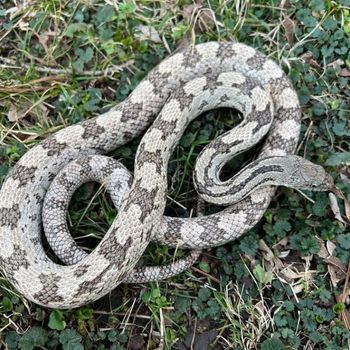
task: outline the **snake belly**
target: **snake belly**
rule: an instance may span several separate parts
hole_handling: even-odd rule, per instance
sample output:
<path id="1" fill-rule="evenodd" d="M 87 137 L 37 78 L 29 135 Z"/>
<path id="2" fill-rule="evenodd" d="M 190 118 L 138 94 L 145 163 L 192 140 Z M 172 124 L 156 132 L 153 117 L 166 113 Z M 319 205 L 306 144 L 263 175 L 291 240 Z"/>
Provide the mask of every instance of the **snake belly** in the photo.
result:
<path id="1" fill-rule="evenodd" d="M 274 191 L 271 187 L 259 189 L 238 203 L 229 206 L 217 214 L 190 219 L 163 218 L 167 188 L 167 163 L 172 152 L 188 123 L 204 111 L 219 107 L 233 107 L 245 113 L 271 110 L 274 116 L 272 122 L 264 119 L 253 120 L 246 126 L 245 133 L 235 135 L 236 139 L 224 138 L 219 145 L 236 147 L 248 137 L 254 139 L 261 128 L 270 127 L 259 157 L 291 154 L 295 151 L 300 129 L 300 110 L 297 95 L 280 67 L 261 53 L 244 44 L 228 42 L 210 42 L 191 47 L 164 60 L 148 74 L 127 99 L 108 112 L 97 117 L 60 130 L 27 152 L 10 171 L 0 191 L 0 266 L 12 284 L 28 299 L 43 306 L 55 308 L 68 308 L 77 307 L 95 300 L 109 292 L 125 279 L 134 267 L 151 240 L 182 248 L 200 249 L 221 245 L 238 237 L 251 228 L 258 222 L 268 206 Z M 64 266 L 53 262 L 46 254 L 41 242 L 41 212 L 46 192 L 54 176 L 72 160 L 82 156 L 108 153 L 143 133 L 148 128 L 136 153 L 134 178 L 128 196 L 124 201 L 113 224 L 95 250 L 74 265 Z M 208 145 L 209 153 L 220 158 L 221 149 L 215 142 Z M 240 90 L 260 89 L 261 94 L 240 94 Z M 206 181 L 206 176 L 198 175 L 199 182 Z M 210 167 L 201 162 L 202 169 Z M 209 173 L 203 169 L 202 174 Z"/>

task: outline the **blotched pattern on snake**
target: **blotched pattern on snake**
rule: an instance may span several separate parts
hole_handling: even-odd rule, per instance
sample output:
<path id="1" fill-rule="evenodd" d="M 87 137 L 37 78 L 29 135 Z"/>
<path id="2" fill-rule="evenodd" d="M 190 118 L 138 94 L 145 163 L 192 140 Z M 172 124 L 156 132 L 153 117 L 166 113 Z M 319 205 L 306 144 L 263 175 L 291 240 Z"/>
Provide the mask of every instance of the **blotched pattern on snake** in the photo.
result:
<path id="1" fill-rule="evenodd" d="M 33 302 L 49 307 L 60 308 L 76 307 L 97 299 L 110 291 L 123 281 L 138 281 L 167 277 L 181 270 L 199 254 L 195 250 L 189 258 L 165 269 L 133 269 L 151 240 L 181 248 L 200 249 L 221 245 L 238 237 L 253 227 L 260 219 L 268 206 L 274 191 L 272 184 L 289 184 L 296 187 L 309 188 L 313 184 L 319 189 L 328 189 L 332 181 L 321 168 L 295 156 L 285 156 L 294 153 L 300 132 L 300 110 L 296 93 L 280 67 L 255 49 L 239 43 L 225 42 L 210 42 L 191 47 L 164 60 L 140 83 L 127 99 L 105 114 L 60 130 L 27 152 L 11 170 L 0 190 L 0 266 L 17 290 Z M 199 194 L 209 202 L 229 206 L 217 214 L 189 219 L 164 217 L 167 189 L 167 164 L 170 156 L 187 125 L 202 112 L 219 107 L 235 108 L 243 114 L 243 120 L 239 125 L 212 142 L 202 152 L 197 161 L 194 179 Z M 116 219 L 96 249 L 90 255 L 84 252 L 65 234 L 64 201 L 81 182 L 81 175 L 84 180 L 94 179 L 107 182 L 107 186 L 119 209 Z M 229 180 L 222 182 L 218 177 L 224 164 L 236 154 L 254 145 L 267 135 L 258 159 Z M 103 156 L 93 156 L 107 153 L 143 133 L 147 127 L 136 154 L 133 178 L 117 163 Z M 45 199 L 44 224 L 52 230 L 49 237 L 56 253 L 67 265 L 55 264 L 46 254 L 41 243 L 42 209 L 46 193 L 53 178 L 60 173 L 50 190 L 51 196 Z M 65 168 L 75 158 L 75 163 Z"/>

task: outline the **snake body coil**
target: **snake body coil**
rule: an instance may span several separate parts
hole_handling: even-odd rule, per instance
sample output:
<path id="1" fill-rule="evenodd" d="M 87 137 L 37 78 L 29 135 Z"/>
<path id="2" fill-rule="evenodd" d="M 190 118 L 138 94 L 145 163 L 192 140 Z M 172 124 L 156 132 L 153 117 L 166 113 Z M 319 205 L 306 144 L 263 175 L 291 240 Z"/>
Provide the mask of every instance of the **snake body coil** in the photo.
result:
<path id="1" fill-rule="evenodd" d="M 57 308 L 77 307 L 97 299 L 112 290 L 121 282 L 134 279 L 128 276 L 151 240 L 182 248 L 200 249 L 220 245 L 238 237 L 256 224 L 268 206 L 274 191 L 269 185 L 275 183 L 269 180 L 272 173 L 283 182 L 286 173 L 279 164 L 278 157 L 294 153 L 300 131 L 300 110 L 296 93 L 280 68 L 272 61 L 254 49 L 243 44 L 227 42 L 211 42 L 194 46 L 167 58 L 148 74 L 127 99 L 105 114 L 78 124 L 60 130 L 27 152 L 11 170 L 0 191 L 0 266 L 20 293 L 37 304 Z M 92 155 L 107 153 L 145 132 L 136 155 L 133 181 L 126 179 L 128 196 L 120 203 L 118 216 L 96 249 L 89 256 L 76 250 L 66 262 L 73 265 L 58 265 L 48 258 L 41 243 L 41 215 L 45 194 L 53 178 L 72 160 L 78 158 L 78 172 L 68 171 L 74 179 L 82 173 L 92 173 Z M 203 112 L 218 107 L 230 107 L 238 109 L 244 116 L 243 121 L 235 128 L 207 146 L 198 159 L 194 179 L 199 193 L 211 202 L 230 205 L 218 214 L 190 219 L 163 217 L 167 190 L 167 163 L 175 146 L 189 122 Z M 233 155 L 253 145 L 268 133 L 259 158 L 266 157 L 265 164 L 256 168 L 252 167 L 238 175 L 239 188 L 233 180 L 223 183 L 218 177 L 221 168 Z M 56 198 L 54 189 L 45 206 L 48 219 L 55 221 L 56 213 L 67 205 Z M 76 185 L 62 172 L 57 184 L 67 190 Z M 106 175 L 113 171 L 112 161 L 99 160 L 102 165 L 99 171 Z M 64 256 L 67 252 L 64 240 L 56 239 L 57 250 Z M 300 171 L 295 163 L 289 168 Z"/>

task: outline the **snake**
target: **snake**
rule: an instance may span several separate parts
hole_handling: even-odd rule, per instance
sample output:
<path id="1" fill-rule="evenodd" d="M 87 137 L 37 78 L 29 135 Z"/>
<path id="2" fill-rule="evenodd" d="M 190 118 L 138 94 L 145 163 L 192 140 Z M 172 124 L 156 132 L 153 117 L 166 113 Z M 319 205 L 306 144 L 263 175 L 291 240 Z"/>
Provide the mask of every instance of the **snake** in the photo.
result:
<path id="1" fill-rule="evenodd" d="M 135 282 L 166 278 L 181 271 L 198 257 L 200 250 L 221 245 L 236 239 L 256 225 L 266 211 L 278 185 L 304 189 L 328 191 L 334 186 L 332 179 L 321 166 L 295 155 L 300 132 L 301 110 L 296 92 L 280 66 L 258 50 L 242 43 L 221 41 L 196 44 L 169 56 L 152 69 L 127 98 L 105 113 L 57 131 L 27 151 L 10 170 L 0 190 L 0 268 L 19 293 L 32 302 L 50 308 L 75 308 L 97 300 L 124 282 Z M 209 143 L 198 156 L 193 175 L 193 180 L 198 193 L 205 201 L 224 207 L 217 213 L 189 218 L 164 217 L 167 195 L 167 166 L 171 155 L 189 123 L 204 112 L 221 107 L 235 109 L 243 115 L 239 124 Z M 109 229 L 94 250 L 88 253 L 76 244 L 67 231 L 66 217 L 67 201 L 82 183 L 92 180 L 104 183 L 118 209 L 118 214 Z M 164 267 L 138 267 L 138 263 L 150 241 L 174 247 L 192 250 L 189 256 Z M 257 158 L 228 180 L 220 180 L 222 167 L 236 155 L 254 146 L 259 142 L 263 144 Z M 133 176 L 119 163 L 105 155 L 143 134 L 136 153 Z M 50 233 L 45 233 L 59 260 L 50 259 L 43 243 L 43 225 Z"/>

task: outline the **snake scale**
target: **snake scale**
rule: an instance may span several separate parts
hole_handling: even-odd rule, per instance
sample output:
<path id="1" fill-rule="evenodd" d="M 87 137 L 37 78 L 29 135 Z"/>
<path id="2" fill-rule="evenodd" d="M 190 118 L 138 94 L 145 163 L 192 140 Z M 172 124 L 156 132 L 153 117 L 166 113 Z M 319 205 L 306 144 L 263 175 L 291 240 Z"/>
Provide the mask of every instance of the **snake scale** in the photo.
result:
<path id="1" fill-rule="evenodd" d="M 280 67 L 254 48 L 236 42 L 210 42 L 192 46 L 165 59 L 147 75 L 127 98 L 107 113 L 58 131 L 28 151 L 10 171 L 0 191 L 0 266 L 11 283 L 28 299 L 43 306 L 55 308 L 68 308 L 77 307 L 98 299 L 113 289 L 120 283 L 164 278 L 182 270 L 196 259 L 200 249 L 221 245 L 238 237 L 250 229 L 260 220 L 271 200 L 275 186 L 284 184 L 293 187 L 326 190 L 334 185 L 322 168 L 294 155 L 300 131 L 300 110 L 297 95 Z M 235 108 L 242 113 L 243 119 L 239 125 L 210 143 L 198 157 L 194 174 L 194 183 L 199 194 L 207 201 L 226 206 L 220 213 L 193 218 L 163 217 L 167 192 L 167 163 L 173 150 L 188 124 L 203 112 L 220 107 Z M 80 184 L 89 180 L 104 182 L 119 210 L 117 217 L 100 243 L 90 254 L 85 253 L 68 235 L 65 219 L 66 201 Z M 176 247 L 194 249 L 190 256 L 163 268 L 134 268 L 151 240 Z M 221 182 L 219 175 L 224 164 L 235 155 L 251 147 L 265 137 L 264 144 L 258 158 L 229 180 Z M 118 162 L 102 156 L 145 132 L 135 157 L 135 165 L 133 177 Z M 55 263 L 48 257 L 42 244 L 42 222 L 48 231 L 48 240 L 56 253 L 65 264 Z"/>

